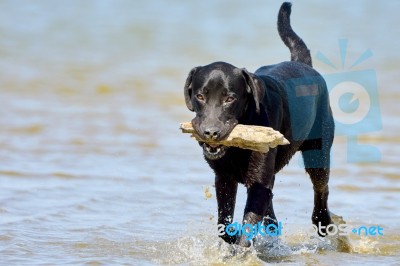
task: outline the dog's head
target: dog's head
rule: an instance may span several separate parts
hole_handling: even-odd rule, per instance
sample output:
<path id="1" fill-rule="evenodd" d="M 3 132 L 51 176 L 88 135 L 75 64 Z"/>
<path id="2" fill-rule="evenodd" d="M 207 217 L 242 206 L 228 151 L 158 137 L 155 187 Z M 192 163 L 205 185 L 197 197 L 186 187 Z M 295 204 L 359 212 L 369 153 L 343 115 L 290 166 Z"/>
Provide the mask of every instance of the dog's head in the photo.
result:
<path id="1" fill-rule="evenodd" d="M 196 116 L 192 121 L 193 126 L 197 134 L 204 140 L 218 141 L 226 138 L 233 129 L 245 115 L 250 106 L 255 107 L 255 112 L 260 113 L 260 104 L 264 95 L 264 84 L 258 77 L 244 69 L 240 69 L 223 62 L 217 62 L 201 67 L 196 67 L 191 70 L 187 78 L 184 89 L 184 93 L 186 104 L 188 109 L 195 112 Z M 221 158 L 226 153 L 226 147 L 219 145 L 206 144 L 201 142 L 206 158 L 213 160 Z M 250 105 L 251 100 L 254 104 Z"/>

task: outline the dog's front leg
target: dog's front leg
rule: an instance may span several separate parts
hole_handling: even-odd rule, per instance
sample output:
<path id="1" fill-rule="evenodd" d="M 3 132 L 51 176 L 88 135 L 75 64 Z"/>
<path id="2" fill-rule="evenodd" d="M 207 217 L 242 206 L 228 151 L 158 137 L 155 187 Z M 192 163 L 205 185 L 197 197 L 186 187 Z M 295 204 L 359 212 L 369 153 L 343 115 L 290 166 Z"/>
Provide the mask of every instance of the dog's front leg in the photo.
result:
<path id="1" fill-rule="evenodd" d="M 249 225 L 253 226 L 260 222 L 261 225 L 266 214 L 275 216 L 273 211 L 272 202 L 273 195 L 272 190 L 275 178 L 274 174 L 275 160 L 277 150 L 276 148 L 271 150 L 266 154 L 253 152 L 250 158 L 249 167 L 247 174 L 245 183 L 248 189 L 247 192 L 247 200 L 242 225 L 245 226 L 246 233 L 241 234 L 236 243 L 241 246 L 247 247 L 251 245 L 250 240 L 255 236 L 257 232 L 249 232 L 253 229 Z"/>
<path id="2" fill-rule="evenodd" d="M 243 222 L 242 224 L 244 229 L 247 233 L 242 232 L 236 243 L 237 244 L 244 247 L 248 247 L 251 245 L 250 240 L 256 236 L 257 232 L 249 231 L 254 229 L 249 227 L 250 224 L 253 228 L 258 223 L 262 224 L 264 216 L 269 205 L 272 200 L 272 190 L 259 183 L 253 183 L 248 189 L 248 195 L 246 205 L 244 212 Z"/>
<path id="3" fill-rule="evenodd" d="M 232 223 L 234 213 L 236 198 L 238 183 L 234 180 L 230 178 L 224 178 L 216 176 L 215 181 L 216 194 L 218 207 L 218 224 L 222 224 L 226 227 L 228 225 Z M 229 244 L 232 244 L 236 242 L 237 236 L 229 236 L 226 232 L 220 237 Z"/>

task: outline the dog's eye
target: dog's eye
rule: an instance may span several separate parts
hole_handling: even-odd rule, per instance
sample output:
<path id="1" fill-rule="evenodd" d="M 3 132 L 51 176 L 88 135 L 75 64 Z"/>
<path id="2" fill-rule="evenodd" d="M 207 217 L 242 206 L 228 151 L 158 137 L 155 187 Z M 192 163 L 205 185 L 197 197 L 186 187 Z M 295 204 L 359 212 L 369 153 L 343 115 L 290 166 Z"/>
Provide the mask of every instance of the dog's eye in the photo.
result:
<path id="1" fill-rule="evenodd" d="M 205 100 L 203 95 L 199 94 L 197 94 L 196 97 L 199 101 L 204 101 Z"/>
<path id="2" fill-rule="evenodd" d="M 225 103 L 231 103 L 236 99 L 234 97 L 230 96 L 225 99 Z"/>

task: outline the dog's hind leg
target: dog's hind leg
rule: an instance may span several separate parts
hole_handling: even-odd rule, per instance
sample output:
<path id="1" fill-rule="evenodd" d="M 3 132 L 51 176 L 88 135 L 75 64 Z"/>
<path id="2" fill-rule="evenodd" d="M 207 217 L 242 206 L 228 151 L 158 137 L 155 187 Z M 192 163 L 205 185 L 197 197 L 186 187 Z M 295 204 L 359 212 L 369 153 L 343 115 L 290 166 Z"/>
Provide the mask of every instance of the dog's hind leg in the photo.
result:
<path id="1" fill-rule="evenodd" d="M 314 207 L 312 217 L 312 221 L 316 226 L 327 226 L 332 223 L 328 206 L 328 201 L 329 189 L 328 184 L 330 173 L 330 152 L 334 137 L 334 122 L 329 104 L 328 94 L 325 87 L 321 92 L 319 101 L 320 103 L 319 109 L 312 128 L 307 138 L 300 147 L 304 161 L 305 169 L 312 181 L 314 193 Z M 321 227 L 319 234 L 323 236 L 326 231 Z"/>
<path id="2" fill-rule="evenodd" d="M 314 206 L 312 216 L 312 220 L 313 224 L 320 228 L 319 233 L 321 236 L 325 236 L 326 231 L 325 227 L 332 223 L 328 206 L 328 201 L 329 189 L 328 184 L 330 172 L 329 163 L 330 165 L 330 148 L 331 144 L 325 143 L 321 140 L 312 140 L 310 147 L 302 147 L 302 153 L 306 171 L 309 175 L 313 184 L 314 196 Z M 322 144 L 314 144 L 318 142 Z"/>
<path id="3" fill-rule="evenodd" d="M 326 231 L 326 226 L 332 223 L 328 206 L 328 200 L 329 190 L 328 186 L 329 174 L 329 168 L 306 168 L 307 173 L 310 175 L 311 180 L 313 184 L 314 194 L 314 207 L 312 215 L 312 221 L 317 227 L 321 228 L 322 235 L 323 237 Z"/>

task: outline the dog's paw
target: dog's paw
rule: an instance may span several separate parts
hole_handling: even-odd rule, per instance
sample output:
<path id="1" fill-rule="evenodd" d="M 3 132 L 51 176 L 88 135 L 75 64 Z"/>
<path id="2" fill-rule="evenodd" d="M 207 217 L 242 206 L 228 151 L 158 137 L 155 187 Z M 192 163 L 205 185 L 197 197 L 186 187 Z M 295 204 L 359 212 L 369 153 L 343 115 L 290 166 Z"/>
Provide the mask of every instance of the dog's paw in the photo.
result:
<path id="1" fill-rule="evenodd" d="M 243 235 L 239 237 L 236 242 L 236 245 L 240 247 L 247 248 L 251 246 L 251 244 L 250 240 L 247 239 L 247 236 Z"/>
<path id="2" fill-rule="evenodd" d="M 327 229 L 326 229 L 328 225 L 333 224 L 333 223 L 328 210 L 327 209 L 324 209 L 320 210 L 314 210 L 312 216 L 312 220 L 313 224 L 317 227 L 319 236 L 323 237 L 327 235 Z"/>
<path id="3" fill-rule="evenodd" d="M 231 244 L 235 244 L 236 242 L 238 237 L 235 235 L 231 236 L 225 233 L 224 235 L 220 236 L 220 238 L 222 238 L 226 243 Z"/>
<path id="4" fill-rule="evenodd" d="M 249 253 L 251 252 L 249 247 L 240 246 L 240 245 L 235 244 L 230 247 L 232 247 L 231 251 L 231 255 L 237 257 L 244 257 Z"/>

